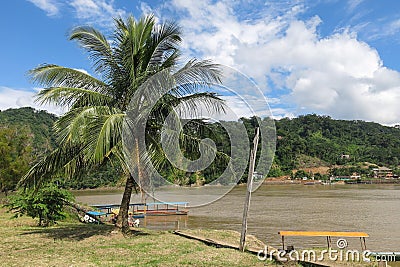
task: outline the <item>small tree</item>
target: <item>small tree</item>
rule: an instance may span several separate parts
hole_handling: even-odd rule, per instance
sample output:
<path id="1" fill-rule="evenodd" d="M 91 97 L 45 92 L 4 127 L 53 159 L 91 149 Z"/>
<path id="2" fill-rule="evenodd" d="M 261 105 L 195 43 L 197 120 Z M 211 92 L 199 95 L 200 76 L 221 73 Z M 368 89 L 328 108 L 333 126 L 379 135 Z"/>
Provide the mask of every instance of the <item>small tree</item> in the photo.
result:
<path id="1" fill-rule="evenodd" d="M 14 127 L 1 125 L 0 128 L 0 192 L 5 192 L 6 196 L 8 190 L 14 190 L 19 180 L 29 168 L 29 164 L 32 160 L 32 149 L 31 145 L 33 137 L 29 129 L 18 127 Z"/>
<path id="2" fill-rule="evenodd" d="M 38 191 L 32 190 L 20 191 L 15 195 L 9 197 L 9 202 L 6 206 L 14 213 L 14 218 L 24 215 L 39 219 L 38 226 L 48 226 L 54 224 L 58 220 L 66 218 L 63 212 L 63 207 L 74 199 L 73 195 L 64 189 L 60 189 L 52 183 L 50 183 L 37 190 Z"/>
<path id="3" fill-rule="evenodd" d="M 298 170 L 294 176 L 294 178 L 298 179 L 302 179 L 303 177 L 307 177 L 309 176 L 307 172 L 303 170 Z"/>

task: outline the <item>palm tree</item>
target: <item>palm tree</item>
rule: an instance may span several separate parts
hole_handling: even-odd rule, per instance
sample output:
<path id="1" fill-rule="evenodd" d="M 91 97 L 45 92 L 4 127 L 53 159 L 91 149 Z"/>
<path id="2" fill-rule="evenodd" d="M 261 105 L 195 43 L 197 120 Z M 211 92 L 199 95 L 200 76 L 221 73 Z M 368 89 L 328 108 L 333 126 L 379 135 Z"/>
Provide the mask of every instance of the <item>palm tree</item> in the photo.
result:
<path id="1" fill-rule="evenodd" d="M 37 100 L 42 104 L 50 103 L 69 108 L 68 112 L 58 119 L 54 127 L 57 139 L 58 147 L 33 166 L 23 178 L 19 184 L 27 186 L 39 184 L 60 173 L 70 178 L 80 172 L 101 164 L 106 160 L 117 160 L 126 175 L 126 183 L 117 224 L 124 232 L 128 231 L 128 212 L 131 194 L 137 181 L 142 192 L 142 182 L 148 178 L 146 171 L 147 162 L 153 161 L 162 155 L 157 136 L 158 129 L 169 112 L 176 112 L 175 107 L 181 105 L 190 111 L 206 107 L 215 111 L 223 111 L 223 102 L 215 93 L 206 91 L 211 85 L 220 83 L 221 72 L 219 66 L 209 61 L 190 60 L 179 69 L 178 65 L 180 57 L 179 44 L 181 40 L 181 31 L 178 25 L 172 21 L 157 25 L 152 14 L 136 20 L 131 15 L 125 20 L 115 18 L 115 28 L 111 42 L 101 32 L 91 27 L 77 27 L 71 33 L 70 40 L 76 40 L 80 46 L 87 51 L 92 62 L 96 77 L 74 69 L 48 64 L 42 65 L 29 72 L 33 82 L 46 87 L 37 94 Z M 138 90 L 159 73 L 168 79 L 168 88 L 161 93 L 157 91 L 159 87 L 146 86 L 138 97 Z M 123 133 L 126 125 L 134 132 L 132 157 L 128 157 L 124 154 Z M 146 118 L 139 116 L 132 118 L 128 113 L 133 109 L 138 114 L 147 113 Z M 153 96 L 158 96 L 158 102 L 149 109 L 148 104 Z M 144 135 L 139 134 L 137 129 L 145 124 Z M 147 147 L 143 147 L 145 137 L 149 140 Z"/>

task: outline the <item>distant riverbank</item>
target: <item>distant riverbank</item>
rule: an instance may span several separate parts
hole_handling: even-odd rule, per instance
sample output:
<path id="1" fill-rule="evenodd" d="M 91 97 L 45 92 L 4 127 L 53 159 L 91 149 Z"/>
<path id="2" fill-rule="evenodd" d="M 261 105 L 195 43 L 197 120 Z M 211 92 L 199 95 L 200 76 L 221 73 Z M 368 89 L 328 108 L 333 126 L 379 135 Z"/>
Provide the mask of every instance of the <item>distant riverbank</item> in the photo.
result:
<path id="1" fill-rule="evenodd" d="M 309 185 L 313 184 L 318 185 L 318 184 L 325 185 L 333 185 L 356 184 L 367 184 L 365 185 L 372 184 L 400 184 L 400 179 L 375 179 L 355 181 L 349 180 L 351 181 L 336 181 L 332 182 L 319 180 L 296 180 L 277 178 L 271 177 L 273 178 L 266 178 L 262 184 L 269 185 Z M 78 189 L 71 189 L 70 192 L 108 192 L 123 191 L 125 187 L 121 186 L 105 186 L 103 187 L 92 188 Z M 185 188 L 193 188 L 202 187 L 204 186 L 182 186 Z M 247 184 L 245 183 L 241 184 L 238 184 L 238 186 L 244 186 Z"/>
<path id="2" fill-rule="evenodd" d="M 328 181 L 318 180 L 296 180 L 284 179 L 270 178 L 266 178 L 263 183 L 264 184 L 283 185 L 296 184 L 300 185 L 321 184 L 335 185 L 336 184 L 400 184 L 400 179 L 378 179 L 358 180 L 336 181 L 331 181 L 333 182 Z"/>

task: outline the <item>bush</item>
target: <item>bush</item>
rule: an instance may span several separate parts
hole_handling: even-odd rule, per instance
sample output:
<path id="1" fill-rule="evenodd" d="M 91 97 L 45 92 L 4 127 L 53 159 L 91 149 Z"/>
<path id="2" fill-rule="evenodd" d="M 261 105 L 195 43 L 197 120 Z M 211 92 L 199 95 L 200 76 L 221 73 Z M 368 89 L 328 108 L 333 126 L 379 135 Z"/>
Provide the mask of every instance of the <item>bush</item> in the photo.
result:
<path id="1" fill-rule="evenodd" d="M 20 191 L 15 195 L 9 197 L 9 203 L 5 205 L 14 213 L 14 217 L 18 217 L 24 215 L 39 219 L 38 226 L 48 226 L 55 223 L 58 220 L 64 219 L 65 215 L 63 211 L 64 206 L 74 199 L 73 195 L 64 189 L 59 189 L 55 184 L 47 184 L 36 190 L 30 190 Z"/>

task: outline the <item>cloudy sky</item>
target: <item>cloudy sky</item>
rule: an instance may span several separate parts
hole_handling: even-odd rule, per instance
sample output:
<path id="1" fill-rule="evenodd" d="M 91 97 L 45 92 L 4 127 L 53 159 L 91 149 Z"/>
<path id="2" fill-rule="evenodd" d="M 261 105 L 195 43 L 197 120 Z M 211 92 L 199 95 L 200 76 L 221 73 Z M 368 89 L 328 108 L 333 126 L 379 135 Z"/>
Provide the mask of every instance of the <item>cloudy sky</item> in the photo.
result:
<path id="1" fill-rule="evenodd" d="M 184 39 L 182 45 L 185 58 L 212 59 L 216 62 L 235 68 L 251 78 L 263 92 L 276 118 L 312 113 L 327 115 L 340 119 L 360 119 L 390 125 L 400 123 L 400 1 L 390 0 L 269 0 L 262 1 L 238 0 L 207 1 L 193 0 L 142 1 L 124 0 L 15 0 L 2 2 L 0 12 L 0 34 L 3 40 L 0 44 L 0 111 L 11 107 L 32 106 L 37 107 L 32 98 L 37 90 L 26 75 L 28 70 L 44 63 L 52 63 L 91 72 L 90 63 L 75 43 L 68 41 L 68 33 L 73 27 L 84 24 L 92 25 L 110 34 L 113 25 L 112 17 L 125 16 L 131 13 L 136 17 L 153 12 L 159 20 L 176 20 L 183 27 Z M 53 107 L 41 107 L 57 113 L 63 112 Z M 233 100 L 229 102 L 234 110 L 240 109 Z"/>

